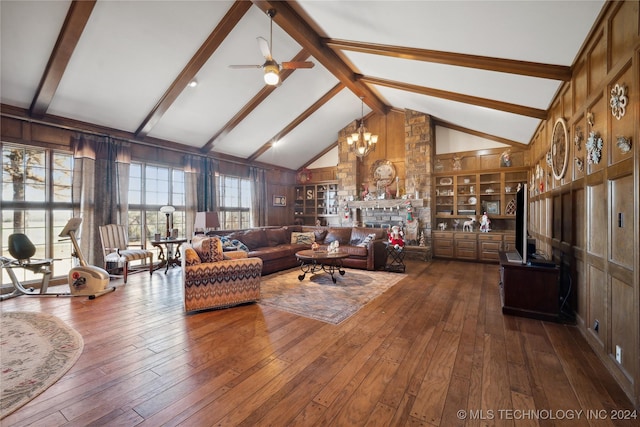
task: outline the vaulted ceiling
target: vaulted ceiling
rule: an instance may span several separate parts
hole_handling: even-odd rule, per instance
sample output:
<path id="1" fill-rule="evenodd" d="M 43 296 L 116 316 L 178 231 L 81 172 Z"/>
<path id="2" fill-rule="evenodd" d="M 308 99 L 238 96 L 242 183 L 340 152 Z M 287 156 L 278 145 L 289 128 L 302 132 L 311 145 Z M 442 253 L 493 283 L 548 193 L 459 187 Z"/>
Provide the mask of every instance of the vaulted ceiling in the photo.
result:
<path id="1" fill-rule="evenodd" d="M 1 0 L 1 99 L 3 110 L 22 109 L 33 119 L 61 118 L 125 132 L 135 139 L 146 141 L 166 140 L 200 152 L 298 169 L 336 146 L 338 131 L 361 116 L 361 97 L 365 97 L 365 113 L 409 109 L 431 114 L 439 125 L 509 144 L 528 144 L 562 83 L 570 78 L 572 65 L 605 1 L 256 1 L 29 1 Z M 265 85 L 261 68 L 233 69 L 229 65 L 265 63 L 256 37 L 270 38 L 269 9 L 275 9 L 272 50 L 276 62 L 312 60 L 314 68 L 282 71 L 280 86 Z M 197 87 L 187 85 L 195 79 Z"/>

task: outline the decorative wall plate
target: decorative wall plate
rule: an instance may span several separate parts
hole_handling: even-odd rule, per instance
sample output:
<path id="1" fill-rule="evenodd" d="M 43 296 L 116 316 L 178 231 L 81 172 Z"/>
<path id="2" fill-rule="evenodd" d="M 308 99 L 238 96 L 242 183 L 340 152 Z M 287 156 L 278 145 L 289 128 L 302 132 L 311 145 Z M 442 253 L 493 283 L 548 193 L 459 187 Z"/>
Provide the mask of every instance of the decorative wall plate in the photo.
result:
<path id="1" fill-rule="evenodd" d="M 586 143 L 587 155 L 587 160 L 589 164 L 598 164 L 600 160 L 601 156 L 601 152 L 603 145 L 603 141 L 598 132 L 591 131 L 588 138 Z"/>
<path id="2" fill-rule="evenodd" d="M 625 114 L 628 101 L 626 94 L 627 87 L 623 85 L 617 84 L 611 89 L 611 94 L 610 103 L 612 114 L 616 119 L 620 120 Z"/>
<path id="3" fill-rule="evenodd" d="M 476 204 L 477 200 L 476 197 L 471 197 L 468 199 L 468 203 L 471 204 Z"/>
<path id="4" fill-rule="evenodd" d="M 551 152 L 551 165 L 554 177 L 558 180 L 562 179 L 566 171 L 569 151 L 568 142 L 568 134 L 565 120 L 562 118 L 558 118 L 553 128 Z"/>
<path id="5" fill-rule="evenodd" d="M 452 178 L 448 177 L 444 178 L 441 178 L 439 182 L 441 186 L 442 185 L 452 185 L 453 183 L 453 182 Z"/>
<path id="6" fill-rule="evenodd" d="M 617 139 L 617 145 L 621 152 L 624 154 L 628 153 L 631 149 L 631 139 L 623 136 L 618 136 Z"/>

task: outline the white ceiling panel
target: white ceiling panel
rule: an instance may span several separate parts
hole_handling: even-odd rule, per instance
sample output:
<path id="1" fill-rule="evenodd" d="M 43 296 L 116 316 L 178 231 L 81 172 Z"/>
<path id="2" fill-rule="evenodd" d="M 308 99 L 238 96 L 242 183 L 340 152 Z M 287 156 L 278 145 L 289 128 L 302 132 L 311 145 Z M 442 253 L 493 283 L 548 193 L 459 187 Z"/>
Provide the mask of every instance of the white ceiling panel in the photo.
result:
<path id="1" fill-rule="evenodd" d="M 407 108 L 434 116 L 446 122 L 452 123 L 462 127 L 496 136 L 527 145 L 532 135 L 539 124 L 540 120 L 486 108 L 401 91 L 384 87 L 377 87 L 378 91 L 393 105 L 400 103 Z"/>
<path id="2" fill-rule="evenodd" d="M 604 2 L 600 0 L 592 1 L 325 1 L 303 0 L 298 2 L 314 20 L 331 38 L 436 50 L 563 65 L 570 65 L 602 7 Z"/>
<path id="3" fill-rule="evenodd" d="M 70 62 L 49 110 L 50 113 L 134 132 L 210 33 L 212 29 L 226 12 L 231 2 L 186 2 L 138 1 L 130 2 L 98 1 L 95 7 Z"/>
<path id="4" fill-rule="evenodd" d="M 1 102 L 27 109 L 31 104 L 57 38 L 66 16 L 71 1 L 10 1 L 2 0 L 0 9 L 1 21 L 0 29 L 1 75 L 0 91 L 2 98 Z"/>
<path id="5" fill-rule="evenodd" d="M 229 154 L 236 153 L 243 157 L 249 156 L 272 138 L 277 137 L 279 132 L 306 110 L 333 87 L 337 84 L 338 80 L 317 62 L 313 69 L 297 70 L 285 81 L 238 126 L 218 142 L 213 149 L 214 151 Z"/>
<path id="6" fill-rule="evenodd" d="M 361 101 L 347 89 L 343 89 L 341 92 L 318 110 L 300 126 L 280 140 L 276 146 L 270 149 L 256 159 L 263 162 L 293 169 L 297 169 L 303 165 L 305 161 L 316 156 L 338 140 L 338 132 L 354 120 L 345 120 L 345 117 L 360 117 Z M 365 109 L 365 114 L 369 111 Z"/>
<path id="7" fill-rule="evenodd" d="M 547 109 L 551 100 L 560 86 L 560 82 L 552 80 L 498 72 L 410 60 L 352 52 L 346 52 L 346 57 L 366 76 L 375 77 L 478 97 L 542 109 Z"/>

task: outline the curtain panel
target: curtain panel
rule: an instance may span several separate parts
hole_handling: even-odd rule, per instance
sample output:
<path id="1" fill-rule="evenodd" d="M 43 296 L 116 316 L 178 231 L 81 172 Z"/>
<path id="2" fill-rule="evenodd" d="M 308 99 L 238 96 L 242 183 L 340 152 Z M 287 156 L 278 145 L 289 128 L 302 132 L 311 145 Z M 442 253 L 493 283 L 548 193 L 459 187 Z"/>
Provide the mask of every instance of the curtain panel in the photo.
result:
<path id="1" fill-rule="evenodd" d="M 74 150 L 74 167 L 72 193 L 73 204 L 80 207 L 74 210 L 74 216 L 80 216 L 83 220 L 81 227 L 79 245 L 89 264 L 103 266 L 104 262 L 98 227 L 107 224 L 128 224 L 128 191 L 130 159 L 130 146 L 128 142 L 102 136 L 82 134 L 77 134 L 72 137 L 72 146 Z"/>
<path id="2" fill-rule="evenodd" d="M 198 210 L 198 181 L 201 163 L 201 158 L 198 156 L 186 155 L 184 159 L 185 185 L 185 236 L 192 236 L 194 232 L 195 215 Z"/>
<path id="3" fill-rule="evenodd" d="M 252 183 L 251 195 L 252 199 L 252 209 L 251 207 L 252 216 L 251 223 L 252 227 L 258 227 L 266 225 L 266 205 L 267 207 L 266 171 L 263 169 L 255 167 L 250 167 L 250 176 Z"/>
<path id="4" fill-rule="evenodd" d="M 201 157 L 198 175 L 197 190 L 197 211 L 201 212 L 208 211 L 217 211 L 218 205 L 216 185 L 216 177 L 219 172 L 219 168 L 218 161 L 205 157 Z"/>

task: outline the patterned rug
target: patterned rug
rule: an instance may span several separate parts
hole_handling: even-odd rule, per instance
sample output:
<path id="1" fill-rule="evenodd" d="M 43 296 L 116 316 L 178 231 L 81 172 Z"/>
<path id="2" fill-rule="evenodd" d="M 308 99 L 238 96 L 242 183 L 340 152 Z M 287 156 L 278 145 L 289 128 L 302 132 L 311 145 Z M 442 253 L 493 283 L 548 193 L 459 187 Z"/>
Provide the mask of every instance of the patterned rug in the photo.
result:
<path id="1" fill-rule="evenodd" d="M 261 284 L 261 297 L 260 304 L 306 317 L 337 325 L 357 312 L 363 307 L 404 278 L 407 274 L 351 269 L 345 269 L 346 273 L 343 277 L 336 273 L 337 283 L 333 283 L 329 274 L 321 272 L 314 275 L 307 275 L 303 281 L 297 280 L 301 270 L 296 268 L 264 277 Z"/>
<path id="2" fill-rule="evenodd" d="M 47 389 L 66 373 L 81 355 L 84 344 L 81 335 L 56 317 L 45 313 L 29 312 L 1 312 L 0 317 L 0 420 L 13 412 Z"/>

